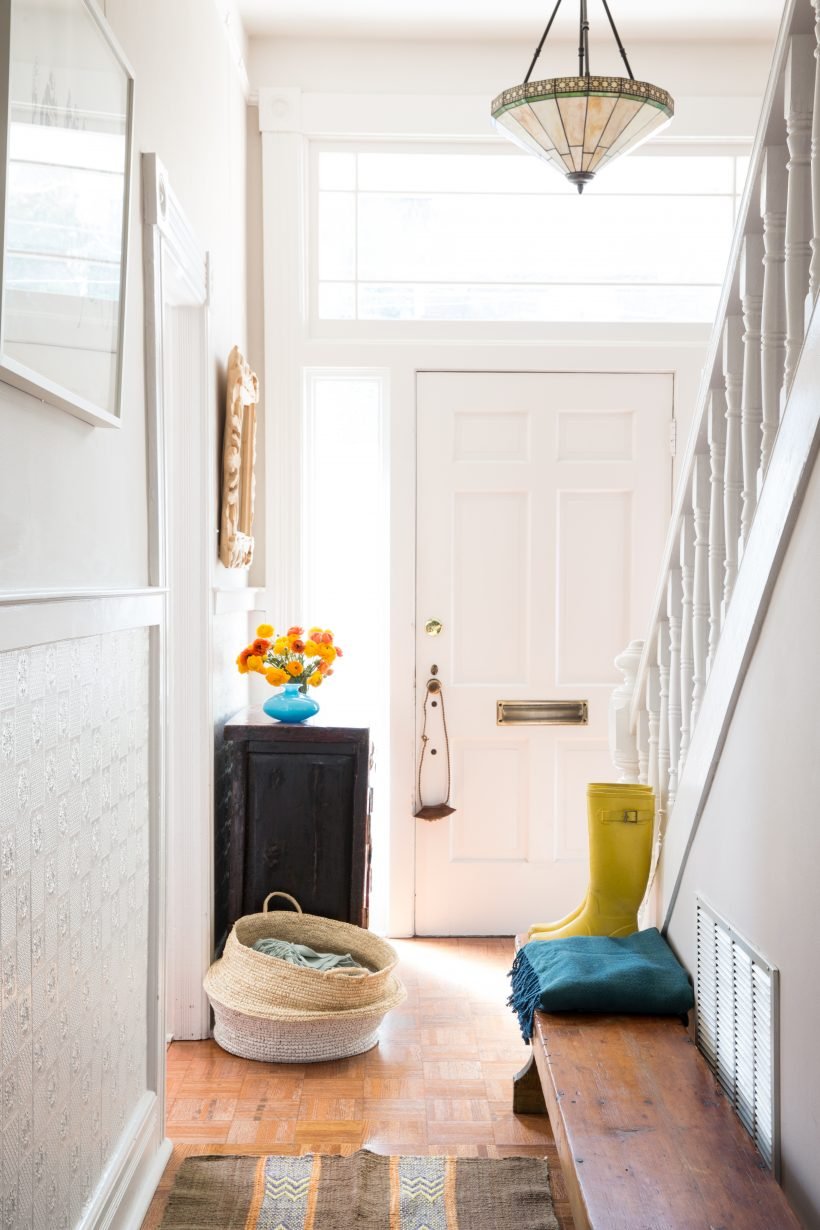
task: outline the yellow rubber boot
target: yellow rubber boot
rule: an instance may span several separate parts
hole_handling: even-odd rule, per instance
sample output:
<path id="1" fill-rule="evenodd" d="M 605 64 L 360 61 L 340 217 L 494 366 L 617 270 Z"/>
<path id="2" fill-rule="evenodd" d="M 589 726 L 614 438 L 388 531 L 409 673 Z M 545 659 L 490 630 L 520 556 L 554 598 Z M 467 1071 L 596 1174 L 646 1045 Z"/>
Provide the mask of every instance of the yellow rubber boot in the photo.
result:
<path id="1" fill-rule="evenodd" d="M 587 892 L 579 905 L 561 920 L 548 923 L 536 923 L 531 926 L 529 933 L 529 939 L 544 938 L 551 938 L 544 933 L 556 932 L 576 920 L 586 908 L 589 894 L 589 888 Z M 650 795 L 654 799 L 652 788 L 647 785 L 634 784 L 629 788 Z"/>
<path id="2" fill-rule="evenodd" d="M 650 869 L 654 814 L 654 796 L 646 786 L 592 783 L 587 790 L 590 855 L 590 878 L 586 901 L 578 914 L 562 926 L 546 931 L 531 930 L 528 938 L 543 941 L 580 935 L 625 936 L 637 931 L 637 912 L 644 895 Z"/>

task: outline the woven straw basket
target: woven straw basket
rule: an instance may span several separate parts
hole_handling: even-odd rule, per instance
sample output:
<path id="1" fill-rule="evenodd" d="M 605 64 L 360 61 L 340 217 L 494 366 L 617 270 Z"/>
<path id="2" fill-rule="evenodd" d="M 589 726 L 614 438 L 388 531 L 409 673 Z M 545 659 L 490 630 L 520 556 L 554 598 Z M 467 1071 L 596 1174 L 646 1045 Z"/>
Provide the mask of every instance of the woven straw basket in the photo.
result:
<path id="1" fill-rule="evenodd" d="M 228 938 L 222 957 L 211 966 L 203 982 L 215 1016 L 214 1038 L 223 1049 L 243 1057 L 270 1062 L 306 1063 L 348 1057 L 371 1049 L 378 1042 L 378 1028 L 386 1012 L 406 999 L 405 990 L 394 974 L 398 954 L 386 941 L 354 925 L 304 913 L 296 900 L 285 893 L 271 893 L 265 900 L 262 913 L 238 918 Z M 294 965 L 254 950 L 252 944 L 264 937 L 305 944 L 319 951 L 347 952 L 368 969 L 319 971 Z M 268 901 L 275 896 L 287 898 L 299 912 L 268 911 Z"/>

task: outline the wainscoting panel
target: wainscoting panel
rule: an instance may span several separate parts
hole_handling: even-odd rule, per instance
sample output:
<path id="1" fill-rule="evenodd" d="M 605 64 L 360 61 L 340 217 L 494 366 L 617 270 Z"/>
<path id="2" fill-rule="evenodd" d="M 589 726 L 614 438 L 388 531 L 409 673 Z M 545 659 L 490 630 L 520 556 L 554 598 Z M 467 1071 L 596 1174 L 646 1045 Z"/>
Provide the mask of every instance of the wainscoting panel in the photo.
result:
<path id="1" fill-rule="evenodd" d="M 2 1227 L 72 1227 L 82 1220 L 103 1181 L 103 1173 L 122 1154 L 124 1130 L 153 1084 L 149 1079 L 149 884 L 151 696 L 150 629 L 135 628 L 0 652 L 0 1090 L 3 1130 Z"/>

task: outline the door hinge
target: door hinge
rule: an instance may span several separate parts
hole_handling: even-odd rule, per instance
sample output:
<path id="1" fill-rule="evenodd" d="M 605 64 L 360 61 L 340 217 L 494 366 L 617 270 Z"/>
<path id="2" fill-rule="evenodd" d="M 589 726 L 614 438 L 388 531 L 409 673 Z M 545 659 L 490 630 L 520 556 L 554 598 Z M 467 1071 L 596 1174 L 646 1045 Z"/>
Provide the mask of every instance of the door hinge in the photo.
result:
<path id="1" fill-rule="evenodd" d="M 677 419 L 671 418 L 669 425 L 669 443 L 670 453 L 672 457 L 675 457 L 677 453 Z"/>

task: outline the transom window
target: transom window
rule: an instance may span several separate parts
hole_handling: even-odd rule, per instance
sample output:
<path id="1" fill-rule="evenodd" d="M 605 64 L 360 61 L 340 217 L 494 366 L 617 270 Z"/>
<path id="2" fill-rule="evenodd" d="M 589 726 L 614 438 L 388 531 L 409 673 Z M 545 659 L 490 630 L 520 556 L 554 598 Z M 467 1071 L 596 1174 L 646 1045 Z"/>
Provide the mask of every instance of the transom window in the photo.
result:
<path id="1" fill-rule="evenodd" d="M 491 148 L 470 152 L 416 148 L 400 150 L 322 148 L 315 160 L 314 311 L 321 321 L 645 322 L 710 322 L 714 317 L 749 157 L 735 153 L 656 152 L 632 155 L 597 178 L 582 195 L 534 158 Z"/>

